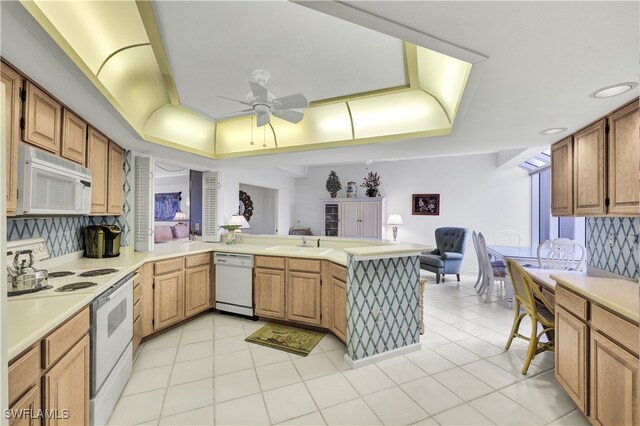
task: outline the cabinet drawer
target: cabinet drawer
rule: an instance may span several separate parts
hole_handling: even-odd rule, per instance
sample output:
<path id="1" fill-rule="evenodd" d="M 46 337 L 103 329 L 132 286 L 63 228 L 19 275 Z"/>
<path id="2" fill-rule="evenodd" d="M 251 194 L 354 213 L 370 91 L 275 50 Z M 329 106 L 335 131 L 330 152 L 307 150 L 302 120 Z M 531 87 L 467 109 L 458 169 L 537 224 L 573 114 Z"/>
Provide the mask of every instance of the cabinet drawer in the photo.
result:
<path id="1" fill-rule="evenodd" d="M 141 299 L 142 288 L 139 284 L 137 287 L 134 287 L 133 292 L 133 300 L 134 304 Z"/>
<path id="2" fill-rule="evenodd" d="M 134 289 L 139 286 L 142 282 L 142 275 L 140 270 L 136 270 L 135 273 L 133 281 L 133 285 Z"/>
<path id="3" fill-rule="evenodd" d="M 141 301 L 138 300 L 138 301 L 134 303 L 133 310 L 133 316 L 134 320 L 137 320 L 139 317 L 141 313 L 141 305 L 142 307 Z"/>
<path id="4" fill-rule="evenodd" d="M 40 373 L 40 348 L 39 344 L 10 364 L 8 368 L 8 376 L 9 404 L 13 402 L 31 386 L 39 381 Z"/>
<path id="5" fill-rule="evenodd" d="M 65 353 L 88 332 L 90 323 L 89 308 L 87 307 L 42 340 L 43 348 L 43 368 L 47 368 L 61 357 Z"/>
<path id="6" fill-rule="evenodd" d="M 138 319 L 134 321 L 133 329 L 133 333 L 132 350 L 134 354 L 139 345 L 141 341 L 142 337 L 142 323 L 141 318 L 138 318 Z"/>
<path id="7" fill-rule="evenodd" d="M 321 261 L 317 260 L 304 259 L 294 258 L 287 259 L 288 266 L 288 270 L 293 271 L 312 272 L 321 273 Z"/>
<path id="8" fill-rule="evenodd" d="M 209 265 L 211 256 L 210 253 L 205 253 L 201 254 L 188 256 L 185 259 L 185 267 L 188 268 L 200 266 L 205 265 Z"/>
<path id="9" fill-rule="evenodd" d="M 154 273 L 156 275 L 160 275 L 183 270 L 183 257 L 178 258 L 170 259 L 162 261 L 156 262 L 154 266 L 155 266 Z"/>
<path id="10" fill-rule="evenodd" d="M 343 267 L 335 264 L 332 264 L 332 276 L 346 283 L 347 277 L 347 272 L 346 268 Z"/>
<path id="11" fill-rule="evenodd" d="M 285 269 L 285 258 L 280 257 L 260 256 L 256 256 L 254 260 L 255 267 L 267 268 L 272 269 Z"/>
<path id="12" fill-rule="evenodd" d="M 591 306 L 591 326 L 637 355 L 639 344 L 639 327 L 595 305 Z"/>
<path id="13" fill-rule="evenodd" d="M 587 320 L 587 301 L 581 297 L 559 286 L 556 286 L 555 291 L 555 300 L 556 304 L 564 307 L 568 311 L 579 318 L 585 321 Z"/>

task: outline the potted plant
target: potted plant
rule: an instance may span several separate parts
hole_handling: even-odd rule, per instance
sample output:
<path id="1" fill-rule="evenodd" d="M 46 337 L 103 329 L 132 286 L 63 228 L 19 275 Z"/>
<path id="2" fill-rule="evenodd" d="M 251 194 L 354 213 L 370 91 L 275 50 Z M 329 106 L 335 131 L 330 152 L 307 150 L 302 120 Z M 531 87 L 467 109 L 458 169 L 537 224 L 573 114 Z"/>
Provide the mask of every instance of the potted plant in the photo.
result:
<path id="1" fill-rule="evenodd" d="M 227 232 L 227 237 L 226 244 L 234 244 L 235 242 L 235 237 L 236 231 L 242 226 L 238 225 L 221 225 L 220 228 L 225 229 Z"/>
<path id="2" fill-rule="evenodd" d="M 336 198 L 338 191 L 342 189 L 342 186 L 338 176 L 333 169 L 330 173 L 326 182 L 326 189 L 330 194 L 331 198 Z"/>
<path id="3" fill-rule="evenodd" d="M 366 189 L 366 195 L 369 197 L 374 197 L 378 196 L 378 189 L 381 184 L 381 179 L 380 175 L 376 172 L 369 172 L 367 176 L 364 179 L 363 184 L 360 185 Z"/>

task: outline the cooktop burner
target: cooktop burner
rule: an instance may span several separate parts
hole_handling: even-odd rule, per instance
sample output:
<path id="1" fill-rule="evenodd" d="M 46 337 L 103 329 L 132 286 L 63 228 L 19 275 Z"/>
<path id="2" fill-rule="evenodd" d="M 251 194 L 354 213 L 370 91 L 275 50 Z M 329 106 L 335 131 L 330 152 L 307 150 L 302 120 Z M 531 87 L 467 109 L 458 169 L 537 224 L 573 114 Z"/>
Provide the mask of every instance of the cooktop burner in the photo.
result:
<path id="1" fill-rule="evenodd" d="M 57 278 L 70 276 L 75 274 L 75 272 L 69 271 L 59 271 L 57 272 L 52 272 L 48 273 L 48 278 Z"/>
<path id="2" fill-rule="evenodd" d="M 81 277 L 92 277 L 110 274 L 118 271 L 117 269 L 111 268 L 106 268 L 104 269 L 99 269 L 87 271 L 79 274 L 78 276 Z"/>
<path id="3" fill-rule="evenodd" d="M 34 293 L 41 291 L 46 290 L 53 288 L 53 286 L 51 285 L 47 285 L 45 286 L 28 289 L 22 290 L 8 291 L 7 297 L 8 296 L 9 297 L 22 295 Z"/>
<path id="4" fill-rule="evenodd" d="M 78 290 L 94 286 L 98 285 L 96 284 L 98 283 L 90 282 L 75 282 L 77 283 L 73 283 L 65 285 L 60 287 L 55 290 L 57 292 L 69 292 Z"/>

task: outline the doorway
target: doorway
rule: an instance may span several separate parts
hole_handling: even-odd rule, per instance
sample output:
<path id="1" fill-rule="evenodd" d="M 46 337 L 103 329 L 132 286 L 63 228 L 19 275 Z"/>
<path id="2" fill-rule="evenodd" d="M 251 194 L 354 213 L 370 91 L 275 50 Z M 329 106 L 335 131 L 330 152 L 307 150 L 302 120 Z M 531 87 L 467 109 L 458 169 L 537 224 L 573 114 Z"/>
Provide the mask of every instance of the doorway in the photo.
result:
<path id="1" fill-rule="evenodd" d="M 278 233 L 278 190 L 249 184 L 239 183 L 239 213 L 244 215 L 248 222 L 251 228 L 243 232 L 254 234 L 274 235 Z"/>

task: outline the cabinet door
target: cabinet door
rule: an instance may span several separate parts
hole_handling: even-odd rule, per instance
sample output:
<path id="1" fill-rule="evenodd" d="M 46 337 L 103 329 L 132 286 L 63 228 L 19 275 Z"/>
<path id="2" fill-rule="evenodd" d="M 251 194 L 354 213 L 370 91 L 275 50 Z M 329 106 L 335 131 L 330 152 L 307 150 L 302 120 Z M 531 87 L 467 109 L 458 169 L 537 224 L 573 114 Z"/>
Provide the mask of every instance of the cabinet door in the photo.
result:
<path id="1" fill-rule="evenodd" d="M 62 108 L 59 103 L 43 91 L 27 80 L 25 84 L 26 89 L 25 124 L 22 137 L 24 141 L 41 148 L 47 150 L 56 154 L 60 154 L 61 140 L 61 120 Z"/>
<path id="2" fill-rule="evenodd" d="M 89 381 L 90 377 L 89 362 L 89 336 L 85 335 L 71 350 L 58 361 L 44 377 L 44 408 L 51 410 L 58 410 L 59 417 L 63 417 L 63 410 L 67 410 L 68 418 L 64 419 L 59 418 L 45 419 L 45 425 L 74 425 L 89 424 L 89 400 L 90 396 Z"/>
<path id="3" fill-rule="evenodd" d="M 9 426 L 33 426 L 40 425 L 40 420 L 37 416 L 38 411 L 41 409 L 41 396 L 39 383 L 36 383 L 25 395 L 10 406 L 9 410 L 14 413 L 21 413 L 24 417 L 16 416 L 12 416 L 9 420 Z M 33 413 L 30 417 L 29 413 Z"/>
<path id="4" fill-rule="evenodd" d="M 332 305 L 333 303 L 333 316 L 331 330 L 339 339 L 346 343 L 347 325 L 347 320 L 346 316 L 347 306 L 346 283 L 333 277 L 332 279 L 333 293 Z"/>
<path id="5" fill-rule="evenodd" d="M 342 237 L 352 237 L 356 238 L 360 236 L 360 216 L 359 212 L 360 208 L 360 202 L 343 202 L 341 206 L 341 221 Z"/>
<path id="6" fill-rule="evenodd" d="M 109 141 L 108 165 L 107 204 L 107 214 L 121 215 L 123 207 L 124 175 L 123 167 L 124 161 L 124 149 L 113 142 Z"/>
<path id="7" fill-rule="evenodd" d="M 551 210 L 553 216 L 568 216 L 573 214 L 573 140 L 571 136 L 551 146 Z"/>
<path id="8" fill-rule="evenodd" d="M 381 204 L 378 202 L 362 202 L 360 208 L 361 216 L 360 220 L 361 224 L 361 231 L 360 238 L 372 238 L 377 239 L 381 238 L 382 227 L 381 218 Z"/>
<path id="9" fill-rule="evenodd" d="M 6 168 L 6 209 L 8 217 L 16 214 L 17 202 L 17 180 L 18 146 L 20 138 L 20 124 L 21 104 L 20 93 L 22 85 L 22 78 L 16 71 L 9 67 L 3 61 L 1 69 L 1 80 L 5 85 L 5 130 L 6 152 L 6 160 L 4 164 Z"/>
<path id="10" fill-rule="evenodd" d="M 556 338 L 555 361 L 555 374 L 556 378 L 576 404 L 581 411 L 586 412 L 587 408 L 587 344 L 588 340 L 587 325 L 562 308 L 558 306 L 556 310 L 555 325 Z"/>
<path id="11" fill-rule="evenodd" d="M 574 161 L 574 214 L 577 216 L 602 215 L 606 213 L 605 198 L 605 178 L 604 174 L 605 156 L 605 120 L 603 119 L 574 135 L 573 157 Z"/>
<path id="12" fill-rule="evenodd" d="M 259 268 L 255 268 L 254 294 L 255 308 L 255 315 L 262 316 L 285 319 L 285 272 L 282 270 L 275 270 Z"/>
<path id="13" fill-rule="evenodd" d="M 62 118 L 63 122 L 62 129 L 62 135 L 61 156 L 84 166 L 86 162 L 87 128 L 87 124 L 81 119 L 66 109 L 63 109 Z"/>
<path id="14" fill-rule="evenodd" d="M 209 308 L 210 304 L 209 296 L 210 290 L 210 267 L 207 265 L 191 268 L 185 270 L 185 316 L 188 317 L 196 314 Z"/>
<path id="15" fill-rule="evenodd" d="M 590 402 L 590 411 L 589 416 L 592 424 L 601 425 L 639 425 L 640 421 L 638 400 L 639 396 L 638 389 L 638 358 L 632 355 L 596 331 L 591 331 L 591 352 L 590 367 L 591 371 Z"/>
<path id="16" fill-rule="evenodd" d="M 340 236 L 340 203 L 327 202 L 323 204 L 324 212 L 324 225 L 322 235 L 325 236 L 332 236 L 336 237 Z"/>
<path id="17" fill-rule="evenodd" d="M 608 164 L 609 214 L 638 216 L 640 212 L 640 187 L 639 183 L 640 177 L 639 169 L 640 157 L 639 153 L 640 137 L 639 131 L 640 121 L 638 102 L 635 102 L 615 112 L 609 117 Z"/>
<path id="18" fill-rule="evenodd" d="M 184 273 L 182 271 L 154 277 L 154 331 L 161 329 L 180 321 L 184 318 Z"/>
<path id="19" fill-rule="evenodd" d="M 320 273 L 313 273 L 292 271 L 287 273 L 287 319 L 294 322 L 298 322 L 315 325 L 321 325 L 321 277 Z"/>
<path id="20" fill-rule="evenodd" d="M 88 129 L 87 152 L 87 168 L 91 169 L 92 179 L 92 196 L 91 200 L 92 204 L 91 211 L 92 214 L 105 214 L 107 211 L 107 180 L 109 143 L 107 138 L 96 130 L 90 127 Z"/>

